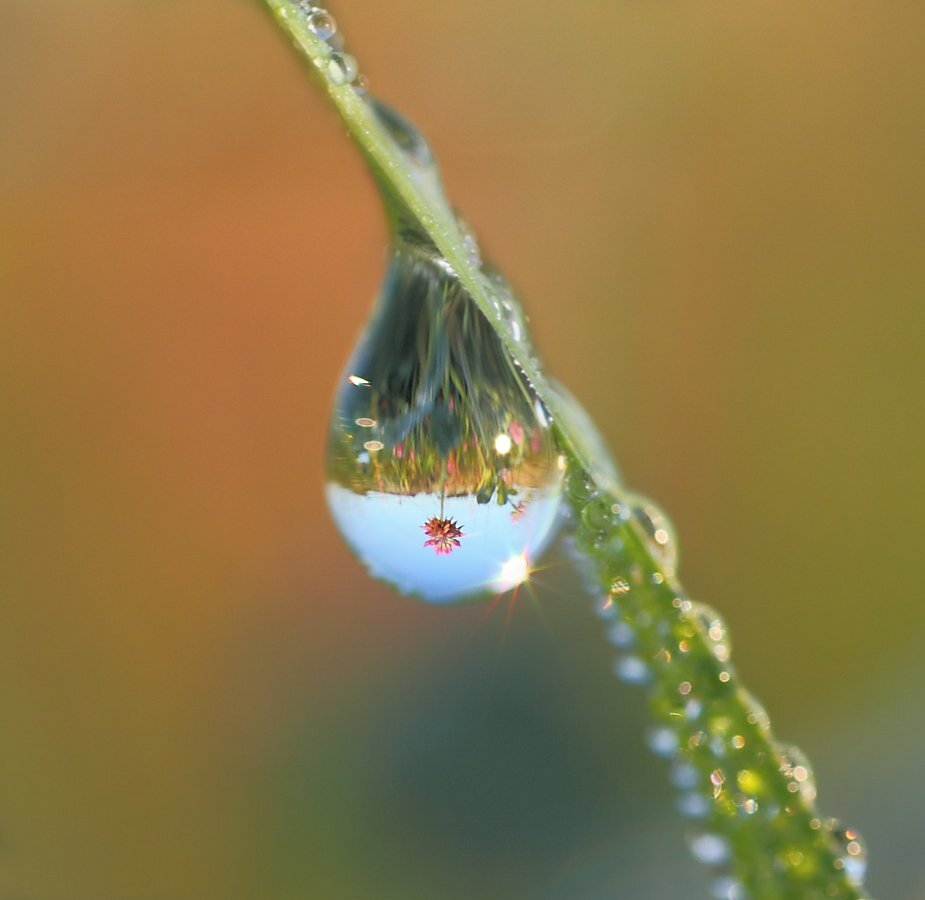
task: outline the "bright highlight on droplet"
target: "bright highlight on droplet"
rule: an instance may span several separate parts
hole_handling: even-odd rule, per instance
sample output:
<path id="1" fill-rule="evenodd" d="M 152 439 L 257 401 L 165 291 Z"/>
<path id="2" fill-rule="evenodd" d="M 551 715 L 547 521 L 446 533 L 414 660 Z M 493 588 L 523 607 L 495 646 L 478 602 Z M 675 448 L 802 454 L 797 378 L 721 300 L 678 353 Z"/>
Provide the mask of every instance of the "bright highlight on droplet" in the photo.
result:
<path id="1" fill-rule="evenodd" d="M 506 434 L 501 433 L 496 438 L 494 444 L 496 452 L 500 455 L 507 455 L 510 451 L 512 447 L 512 439 Z"/>
<path id="2" fill-rule="evenodd" d="M 529 577 L 529 568 L 527 558 L 523 553 L 511 558 L 504 563 L 500 573 L 494 585 L 497 590 L 502 591 L 510 590 L 524 582 Z"/>
<path id="3" fill-rule="evenodd" d="M 364 448 L 369 451 L 379 451 L 384 449 L 384 445 L 381 441 L 375 440 L 371 440 L 364 443 Z"/>
<path id="4" fill-rule="evenodd" d="M 371 428 L 375 426 L 376 422 L 374 419 L 366 417 L 363 417 L 355 419 L 356 424 L 361 427 L 367 428 Z"/>
<path id="5" fill-rule="evenodd" d="M 346 378 L 350 383 L 356 386 L 367 386 L 371 383 L 366 379 L 356 375 L 351 374 Z"/>

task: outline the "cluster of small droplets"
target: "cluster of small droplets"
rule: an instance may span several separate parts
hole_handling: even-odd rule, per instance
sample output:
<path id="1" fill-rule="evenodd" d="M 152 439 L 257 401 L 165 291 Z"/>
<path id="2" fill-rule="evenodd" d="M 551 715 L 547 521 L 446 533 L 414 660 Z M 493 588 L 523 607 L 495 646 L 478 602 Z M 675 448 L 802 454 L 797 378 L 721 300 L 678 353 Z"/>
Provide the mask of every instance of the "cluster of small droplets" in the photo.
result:
<path id="1" fill-rule="evenodd" d="M 831 819 L 826 822 L 825 826 L 834 839 L 839 850 L 839 855 L 835 865 L 844 871 L 847 877 L 860 886 L 863 882 L 867 867 L 867 848 L 863 839 L 855 829 L 843 827 L 837 819 Z"/>
<path id="2" fill-rule="evenodd" d="M 326 42 L 331 47 L 331 53 L 327 63 L 327 71 L 330 78 L 337 85 L 351 85 L 357 94 L 362 96 L 368 93 L 369 87 L 368 79 L 359 72 L 356 57 L 344 51 L 344 42 L 333 17 L 327 10 L 316 5 L 310 0 L 298 0 L 294 4 L 299 13 L 304 16 L 309 29 L 317 38 Z"/>
<path id="3" fill-rule="evenodd" d="M 867 853 L 857 832 L 816 816 L 813 770 L 800 750 L 774 743 L 766 711 L 749 693 L 739 687 L 731 662 L 731 643 L 724 620 L 713 608 L 686 598 L 674 575 L 677 563 L 674 533 L 668 518 L 649 500 L 628 496 L 623 499 L 600 489 L 586 472 L 574 465 L 566 475 L 565 490 L 574 514 L 574 552 L 592 562 L 592 571 L 584 570 L 584 582 L 595 591 L 595 611 L 607 624 L 609 640 L 618 651 L 614 672 L 626 682 L 647 685 L 654 724 L 646 739 L 652 752 L 670 761 L 672 782 L 678 791 L 677 807 L 691 821 L 690 850 L 712 873 L 712 895 L 721 900 L 791 896 L 819 900 L 860 897 Z"/>

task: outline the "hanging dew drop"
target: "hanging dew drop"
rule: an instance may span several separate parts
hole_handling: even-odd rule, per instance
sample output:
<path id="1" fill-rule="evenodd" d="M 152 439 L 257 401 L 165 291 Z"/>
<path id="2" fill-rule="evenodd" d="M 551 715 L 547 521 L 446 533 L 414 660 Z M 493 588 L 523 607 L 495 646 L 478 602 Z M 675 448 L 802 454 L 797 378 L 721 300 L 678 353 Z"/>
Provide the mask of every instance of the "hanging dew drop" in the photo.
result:
<path id="1" fill-rule="evenodd" d="M 349 546 L 370 571 L 404 591 L 439 604 L 509 590 L 524 582 L 558 524 L 563 478 L 555 439 L 544 409 L 473 300 L 426 247 L 403 242 L 397 247 L 377 306 L 340 383 L 330 431 L 327 470 L 327 496 L 333 517 Z"/>

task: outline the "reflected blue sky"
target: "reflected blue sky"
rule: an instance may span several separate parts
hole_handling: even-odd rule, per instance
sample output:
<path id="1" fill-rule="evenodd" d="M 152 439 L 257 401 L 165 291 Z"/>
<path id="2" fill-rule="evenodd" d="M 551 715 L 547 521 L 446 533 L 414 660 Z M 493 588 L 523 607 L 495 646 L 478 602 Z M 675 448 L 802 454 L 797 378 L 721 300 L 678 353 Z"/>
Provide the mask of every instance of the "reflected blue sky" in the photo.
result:
<path id="1" fill-rule="evenodd" d="M 433 516 L 441 516 L 441 497 L 436 494 L 403 495 L 373 491 L 361 494 L 329 482 L 326 489 L 328 503 L 338 527 L 352 549 L 373 576 L 390 582 L 399 590 L 433 602 L 446 603 L 480 592 L 501 592 L 519 584 L 523 572 L 517 558 L 525 553 L 528 566 L 534 563 L 552 537 L 561 495 L 559 482 L 555 482 L 546 491 L 524 490 L 525 505 L 519 514 L 511 505 L 479 504 L 474 495 L 445 498 L 442 516 L 454 519 L 463 530 L 460 546 L 444 556 L 425 546 L 424 523 Z"/>

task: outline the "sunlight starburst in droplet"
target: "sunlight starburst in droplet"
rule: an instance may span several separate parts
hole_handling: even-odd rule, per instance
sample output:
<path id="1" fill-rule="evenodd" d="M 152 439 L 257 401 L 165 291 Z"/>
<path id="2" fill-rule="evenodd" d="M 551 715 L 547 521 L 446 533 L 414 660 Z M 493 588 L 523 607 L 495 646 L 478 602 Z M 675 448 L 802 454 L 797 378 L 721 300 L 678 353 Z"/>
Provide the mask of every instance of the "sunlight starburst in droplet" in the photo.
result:
<path id="1" fill-rule="evenodd" d="M 503 592 L 510 590 L 527 581 L 530 573 L 528 561 L 525 554 L 518 554 L 507 560 L 502 566 L 500 572 L 493 585 L 495 589 Z"/>

